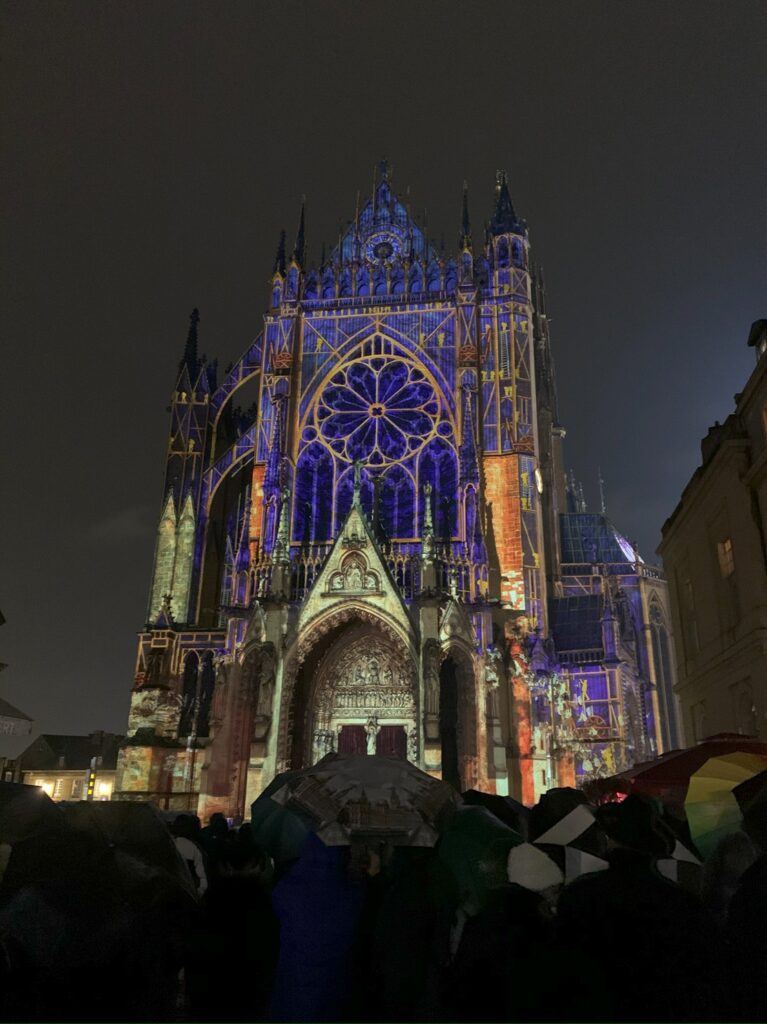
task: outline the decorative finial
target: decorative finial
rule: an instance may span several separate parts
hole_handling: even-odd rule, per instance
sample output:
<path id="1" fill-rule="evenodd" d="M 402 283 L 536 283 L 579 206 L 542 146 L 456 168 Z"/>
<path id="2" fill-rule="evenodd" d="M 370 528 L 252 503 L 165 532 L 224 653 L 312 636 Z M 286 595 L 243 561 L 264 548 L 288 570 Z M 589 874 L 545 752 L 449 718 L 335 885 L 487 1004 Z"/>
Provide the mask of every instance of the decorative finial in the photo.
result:
<path id="1" fill-rule="evenodd" d="M 496 174 L 496 199 L 494 215 L 490 227 L 491 235 L 498 235 L 508 233 L 525 233 L 524 222 L 520 221 L 514 210 L 508 186 L 508 179 L 505 170 L 498 170 Z"/>
<path id="2" fill-rule="evenodd" d="M 426 481 L 423 488 L 424 498 L 423 530 L 422 543 L 422 559 L 425 564 L 429 564 L 433 563 L 435 554 L 435 546 L 433 529 L 432 508 L 432 486 L 430 482 Z"/>
<path id="3" fill-rule="evenodd" d="M 286 234 L 285 229 L 281 229 L 274 265 L 274 273 L 285 275 L 286 265 Z"/>
<path id="4" fill-rule="evenodd" d="M 358 507 L 360 506 L 361 486 L 362 460 L 358 459 L 354 461 L 354 473 L 353 496 L 353 506 Z"/>
<path id="5" fill-rule="evenodd" d="M 306 252 L 305 235 L 305 209 L 306 197 L 302 194 L 301 201 L 301 207 L 296 240 L 292 256 L 293 260 L 300 266 L 303 266 Z"/>
<path id="6" fill-rule="evenodd" d="M 198 353 L 198 326 L 200 319 L 199 310 L 195 307 L 192 311 L 189 318 L 189 327 L 182 360 L 179 366 L 179 373 L 183 372 L 185 366 L 188 370 L 191 382 L 194 386 L 199 370 Z"/>
<path id="7" fill-rule="evenodd" d="M 163 595 L 160 618 L 164 618 L 170 624 L 174 623 L 173 608 L 173 594 L 169 592 Z"/>
<path id="8" fill-rule="evenodd" d="M 289 523 L 290 489 L 285 485 L 280 492 L 281 502 L 277 535 L 274 551 L 274 561 L 280 564 L 289 564 L 290 558 Z"/>
<path id="9" fill-rule="evenodd" d="M 464 179 L 463 186 L 462 211 L 461 228 L 459 239 L 459 247 L 462 251 L 467 250 L 471 251 L 471 231 L 468 204 L 468 184 Z"/>

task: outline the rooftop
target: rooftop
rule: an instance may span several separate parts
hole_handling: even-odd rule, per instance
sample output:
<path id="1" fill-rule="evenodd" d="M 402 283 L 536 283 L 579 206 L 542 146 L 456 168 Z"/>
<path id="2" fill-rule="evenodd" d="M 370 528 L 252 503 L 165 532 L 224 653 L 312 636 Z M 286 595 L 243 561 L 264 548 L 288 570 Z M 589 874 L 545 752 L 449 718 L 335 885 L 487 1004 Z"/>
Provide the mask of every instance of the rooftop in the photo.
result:
<path id="1" fill-rule="evenodd" d="M 601 651 L 603 646 L 602 621 L 604 599 L 602 593 L 577 595 L 549 599 L 549 625 L 557 652 L 586 651 Z"/>

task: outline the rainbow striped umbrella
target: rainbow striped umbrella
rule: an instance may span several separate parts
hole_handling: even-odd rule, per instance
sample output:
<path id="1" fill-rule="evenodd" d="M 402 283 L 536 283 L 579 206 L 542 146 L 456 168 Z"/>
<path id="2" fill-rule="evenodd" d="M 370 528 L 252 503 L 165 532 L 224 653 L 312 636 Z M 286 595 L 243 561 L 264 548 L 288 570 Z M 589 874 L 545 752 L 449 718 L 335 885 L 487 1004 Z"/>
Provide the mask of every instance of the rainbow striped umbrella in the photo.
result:
<path id="1" fill-rule="evenodd" d="M 732 752 L 708 759 L 691 777 L 685 801 L 685 810 L 692 837 L 698 850 L 704 858 L 709 856 L 723 837 L 742 828 L 742 813 L 733 789 L 738 785 L 767 769 L 767 757 L 761 754 L 741 752 Z"/>

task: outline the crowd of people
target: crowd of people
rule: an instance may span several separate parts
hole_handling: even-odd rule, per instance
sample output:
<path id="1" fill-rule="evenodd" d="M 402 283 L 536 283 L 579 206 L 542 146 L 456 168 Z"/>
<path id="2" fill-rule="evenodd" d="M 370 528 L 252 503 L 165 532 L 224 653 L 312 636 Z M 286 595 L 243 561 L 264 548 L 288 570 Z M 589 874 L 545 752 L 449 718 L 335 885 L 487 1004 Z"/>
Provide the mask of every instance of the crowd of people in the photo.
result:
<path id="1" fill-rule="evenodd" d="M 461 871 L 436 848 L 419 848 L 361 841 L 348 846 L 328 846 L 310 832 L 295 859 L 279 862 L 270 857 L 248 823 L 233 827 L 219 814 L 204 827 L 191 813 L 167 822 L 179 854 L 177 879 L 120 860 L 119 851 L 56 819 L 0 849 L 0 1016 L 7 1020 L 208 1021 L 754 1021 L 767 1019 L 767 824 L 763 811 L 745 819 L 744 830 L 727 836 L 703 865 L 678 851 L 694 849 L 684 825 L 655 802 L 637 795 L 592 809 L 578 791 L 555 789 L 526 814 L 513 843 L 489 842 Z M 477 807 L 454 812 L 486 815 L 491 812 Z"/>

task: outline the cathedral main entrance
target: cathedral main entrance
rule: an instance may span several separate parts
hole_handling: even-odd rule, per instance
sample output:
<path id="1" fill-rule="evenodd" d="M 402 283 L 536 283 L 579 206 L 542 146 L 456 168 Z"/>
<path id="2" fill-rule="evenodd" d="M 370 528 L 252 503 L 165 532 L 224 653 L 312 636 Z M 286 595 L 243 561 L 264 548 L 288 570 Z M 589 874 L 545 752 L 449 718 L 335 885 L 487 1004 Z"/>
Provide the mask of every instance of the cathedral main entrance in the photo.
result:
<path id="1" fill-rule="evenodd" d="M 292 703 L 291 766 L 295 768 L 315 763 L 329 752 L 351 753 L 392 754 L 418 761 L 419 747 L 416 675 L 412 659 L 403 642 L 372 623 L 353 621 L 322 640 L 309 652 L 297 676 Z"/>

